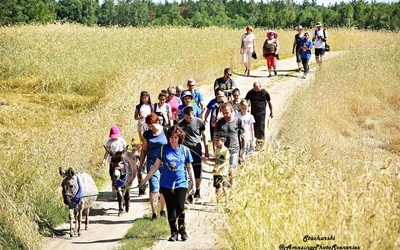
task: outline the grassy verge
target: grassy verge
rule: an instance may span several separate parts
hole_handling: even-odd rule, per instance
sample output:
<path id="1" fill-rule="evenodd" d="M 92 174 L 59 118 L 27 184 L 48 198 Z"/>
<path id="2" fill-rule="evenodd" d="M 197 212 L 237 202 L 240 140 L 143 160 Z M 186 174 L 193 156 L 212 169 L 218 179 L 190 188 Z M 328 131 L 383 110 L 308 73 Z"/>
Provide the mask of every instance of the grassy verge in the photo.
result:
<path id="1" fill-rule="evenodd" d="M 138 250 L 147 248 L 153 246 L 154 242 L 162 238 L 167 236 L 170 232 L 168 223 L 166 219 L 161 217 L 155 221 L 151 221 L 151 213 L 143 218 L 136 220 L 131 228 L 127 233 L 124 240 L 121 241 L 121 245 L 117 248 L 120 250 Z"/>
<path id="2" fill-rule="evenodd" d="M 397 191 L 400 187 L 399 171 L 400 161 L 398 118 L 400 114 L 399 83 L 398 65 L 400 65 L 399 35 L 391 33 L 367 32 L 356 32 L 352 34 L 343 32 L 344 37 L 340 40 L 329 42 L 349 52 L 325 62 L 321 69 L 317 69 L 315 82 L 294 96 L 279 139 L 271 150 L 259 155 L 241 170 L 232 199 L 233 208 L 229 218 L 229 229 L 225 239 L 227 245 L 232 249 L 277 249 L 280 245 L 309 247 L 316 246 L 358 246 L 362 249 L 396 249 L 400 246 L 398 233 L 400 217 L 399 211 L 400 199 Z M 304 241 L 305 235 L 327 237 L 334 236 L 334 240 L 318 240 Z"/>

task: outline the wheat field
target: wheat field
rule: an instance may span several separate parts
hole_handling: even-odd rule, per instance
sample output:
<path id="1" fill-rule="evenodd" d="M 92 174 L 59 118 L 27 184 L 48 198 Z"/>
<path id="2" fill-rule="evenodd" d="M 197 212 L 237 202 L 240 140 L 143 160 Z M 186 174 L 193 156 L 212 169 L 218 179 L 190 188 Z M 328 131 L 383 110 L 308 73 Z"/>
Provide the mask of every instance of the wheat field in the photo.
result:
<path id="1" fill-rule="evenodd" d="M 109 127 L 116 124 L 120 126 L 124 138 L 136 137 L 136 128 L 132 115 L 141 90 L 149 90 L 154 100 L 157 92 L 169 86 L 183 85 L 192 76 L 200 85 L 211 84 L 227 66 L 242 72 L 239 53 L 240 35 L 245 31 L 220 28 L 197 29 L 168 27 L 156 28 L 102 28 L 55 24 L 44 26 L 7 27 L 0 29 L 0 142 L 0 246 L 27 249 L 37 248 L 41 238 L 39 231 L 46 235 L 46 228 L 38 226 L 44 221 L 53 226 L 65 220 L 65 206 L 62 202 L 60 185 L 61 179 L 57 171 L 60 166 L 91 173 L 100 187 L 108 183 L 107 171 L 98 167 L 104 153 L 102 145 L 107 140 Z M 395 193 L 399 188 L 399 171 L 400 131 L 398 121 L 400 107 L 398 67 L 399 63 L 398 34 L 382 32 L 347 30 L 329 30 L 331 48 L 348 52 L 341 57 L 327 61 L 317 74 L 315 83 L 295 98 L 279 140 L 266 154 L 261 154 L 245 166 L 231 202 L 232 206 L 227 232 L 223 237 L 229 249 L 271 249 L 283 244 L 301 244 L 304 235 L 336 235 L 335 243 L 360 245 L 364 249 L 394 249 L 399 232 L 399 196 Z M 290 56 L 294 31 L 279 30 L 283 58 Z M 255 29 L 258 49 L 262 46 L 266 30 Z"/>

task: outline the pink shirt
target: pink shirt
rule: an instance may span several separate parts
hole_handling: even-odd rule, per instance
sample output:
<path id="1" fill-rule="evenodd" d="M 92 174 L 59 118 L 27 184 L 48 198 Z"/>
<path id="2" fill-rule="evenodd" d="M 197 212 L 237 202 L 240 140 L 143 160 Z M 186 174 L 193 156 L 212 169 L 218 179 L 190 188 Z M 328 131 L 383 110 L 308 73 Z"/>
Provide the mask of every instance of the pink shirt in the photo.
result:
<path id="1" fill-rule="evenodd" d="M 174 120 L 178 120 L 178 118 L 177 114 L 178 108 L 180 104 L 178 98 L 179 97 L 174 96 L 172 100 L 166 100 L 166 104 L 167 102 L 171 108 L 172 115 L 172 119 Z"/>

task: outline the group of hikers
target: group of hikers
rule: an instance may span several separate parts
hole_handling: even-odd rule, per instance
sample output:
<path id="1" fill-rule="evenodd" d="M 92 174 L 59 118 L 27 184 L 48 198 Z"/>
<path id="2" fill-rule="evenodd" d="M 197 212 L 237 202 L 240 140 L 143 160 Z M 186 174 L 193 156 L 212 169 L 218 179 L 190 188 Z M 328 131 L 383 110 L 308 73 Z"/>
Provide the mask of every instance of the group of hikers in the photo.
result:
<path id="1" fill-rule="evenodd" d="M 297 33 L 294 38 L 292 53 L 296 55 L 296 61 L 298 65 L 298 72 L 301 72 L 301 63 L 303 67 L 303 79 L 305 79 L 309 70 L 309 62 L 311 58 L 311 52 L 314 45 L 315 49 L 315 56 L 317 64 L 321 65 L 325 51 L 329 51 L 329 46 L 327 43 L 328 35 L 326 30 L 322 28 L 322 23 L 317 21 L 316 28 L 312 34 L 308 32 L 303 32 L 303 28 L 300 24 L 296 29 Z M 268 77 L 272 77 L 272 70 L 275 76 L 277 75 L 276 66 L 276 62 L 279 57 L 280 46 L 277 32 L 273 30 L 269 30 L 266 35 L 267 37 L 263 44 L 262 51 L 267 63 L 267 68 L 269 73 Z M 242 35 L 242 40 L 240 53 L 242 54 L 242 60 L 245 67 L 245 72 L 243 73 L 250 77 L 251 62 L 252 58 L 257 58 L 256 51 L 256 38 L 253 32 L 253 28 L 250 26 L 246 26 L 246 33 Z"/>
<path id="2" fill-rule="evenodd" d="M 273 109 L 270 96 L 266 90 L 261 88 L 260 82 L 254 82 L 253 86 L 241 100 L 241 90 L 237 88 L 235 82 L 232 78 L 232 69 L 224 68 L 223 76 L 216 79 L 213 86 L 214 97 L 206 103 L 203 95 L 196 87 L 195 79 L 188 79 L 186 87 L 178 86 L 170 86 L 158 94 L 158 101 L 152 102 L 149 91 L 141 91 L 139 103 L 135 107 L 134 118 L 137 122 L 137 129 L 141 144 L 138 178 L 140 195 L 145 194 L 145 188 L 148 181 L 149 187 L 149 199 L 152 212 L 152 220 L 157 219 L 157 208 L 160 201 L 160 216 L 168 218 L 171 234 L 169 241 L 177 241 L 180 233 L 182 242 L 188 239 L 185 226 L 185 203 L 192 203 L 201 198 L 202 164 L 206 159 L 214 163 L 213 174 L 213 183 L 218 203 L 227 201 L 228 191 L 234 184 L 235 174 L 240 163 L 245 161 L 247 155 L 253 151 L 258 150 L 256 142 L 265 140 L 265 124 L 267 117 L 273 117 Z M 311 56 L 311 51 L 313 44 L 309 39 L 310 34 L 302 32 L 302 27 L 298 26 L 293 45 L 293 53 L 296 53 L 296 60 L 300 71 L 300 61 L 304 69 L 304 78 L 308 72 L 308 62 Z M 263 46 L 263 55 L 266 59 L 269 76 L 276 75 L 276 60 L 279 55 L 279 45 L 277 32 L 269 31 Z M 251 65 L 251 58 L 255 58 L 255 38 L 252 27 L 248 26 L 242 40 L 240 52 L 245 66 L 245 74 L 250 75 Z M 105 145 L 110 152 L 119 152 L 125 150 L 126 142 L 120 135 L 119 126 L 113 126 L 110 130 L 109 139 Z M 327 35 L 325 30 L 321 30 L 321 26 L 319 22 L 312 38 L 315 42 L 317 63 L 321 63 L 324 50 L 321 46 L 325 46 Z M 102 162 L 104 166 L 110 155 L 106 152 Z M 141 167 L 146 166 L 147 176 L 142 176 Z M 208 145 L 207 136 L 211 138 L 212 145 Z M 205 134 L 207 125 L 209 129 L 209 135 Z M 213 157 L 208 153 L 211 148 L 213 152 Z"/>

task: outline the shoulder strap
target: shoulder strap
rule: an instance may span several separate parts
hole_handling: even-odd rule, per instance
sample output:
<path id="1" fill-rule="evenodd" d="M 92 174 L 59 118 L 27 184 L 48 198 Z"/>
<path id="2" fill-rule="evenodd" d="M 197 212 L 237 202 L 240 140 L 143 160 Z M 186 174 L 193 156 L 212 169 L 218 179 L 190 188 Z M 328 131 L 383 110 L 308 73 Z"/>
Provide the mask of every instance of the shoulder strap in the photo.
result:
<path id="1" fill-rule="evenodd" d="M 165 156 L 164 153 L 165 155 L 165 150 L 164 146 L 166 145 L 162 145 L 160 149 L 160 155 L 162 163 L 164 164 L 164 160 Z"/>
<path id="2" fill-rule="evenodd" d="M 326 39 L 326 33 L 324 28 L 323 30 L 323 34 L 325 39 Z"/>
<path id="3" fill-rule="evenodd" d="M 157 103 L 154 103 L 154 112 L 158 111 L 157 110 Z"/>

